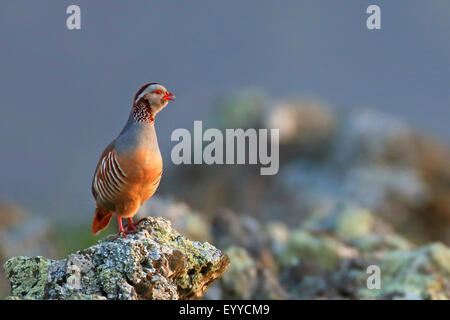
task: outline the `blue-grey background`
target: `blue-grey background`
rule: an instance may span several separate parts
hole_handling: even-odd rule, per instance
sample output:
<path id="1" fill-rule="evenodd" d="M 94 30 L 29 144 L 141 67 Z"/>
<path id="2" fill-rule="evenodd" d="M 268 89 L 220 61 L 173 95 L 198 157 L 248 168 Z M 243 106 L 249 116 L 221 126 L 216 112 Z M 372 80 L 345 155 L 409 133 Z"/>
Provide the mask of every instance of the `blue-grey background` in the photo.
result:
<path id="1" fill-rule="evenodd" d="M 450 141 L 449 117 L 450 111 L 449 77 L 450 73 L 450 0 L 370 1 L 261 1 L 9 1 L 0 3 L 0 144 L 1 148 L 0 199 L 22 205 L 34 212 L 64 219 L 91 219 L 94 203 L 90 193 L 91 176 L 101 151 L 119 132 L 128 115 L 132 97 L 139 86 L 148 81 L 160 81 L 176 94 L 178 100 L 158 116 L 157 127 L 160 145 L 166 164 L 170 161 L 170 133 L 177 127 L 192 128 L 193 119 L 203 119 L 211 113 L 213 98 L 220 94 L 232 93 L 247 87 L 260 87 L 272 98 L 303 95 L 319 97 L 338 108 L 356 105 L 368 106 L 399 116 L 418 128 L 436 135 L 446 142 Z M 368 15 L 364 12 L 369 4 L 378 4 L 382 11 L 382 30 L 370 32 L 364 24 Z M 66 9 L 69 4 L 79 4 L 82 16 L 81 31 L 66 30 Z"/>

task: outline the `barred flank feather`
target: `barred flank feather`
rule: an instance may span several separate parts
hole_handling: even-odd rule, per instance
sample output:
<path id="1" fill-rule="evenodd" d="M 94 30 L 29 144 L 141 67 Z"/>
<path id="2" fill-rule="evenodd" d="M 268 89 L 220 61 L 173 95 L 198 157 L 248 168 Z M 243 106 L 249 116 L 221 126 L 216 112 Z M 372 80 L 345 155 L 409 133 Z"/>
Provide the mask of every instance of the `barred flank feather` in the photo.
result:
<path id="1" fill-rule="evenodd" d="M 115 197 L 121 192 L 122 188 L 126 183 L 125 179 L 126 177 L 119 164 L 117 160 L 113 151 L 111 151 L 105 154 L 98 166 L 94 177 L 93 186 L 95 193 L 94 195 L 97 201 L 97 196 L 103 201 L 114 201 Z"/>

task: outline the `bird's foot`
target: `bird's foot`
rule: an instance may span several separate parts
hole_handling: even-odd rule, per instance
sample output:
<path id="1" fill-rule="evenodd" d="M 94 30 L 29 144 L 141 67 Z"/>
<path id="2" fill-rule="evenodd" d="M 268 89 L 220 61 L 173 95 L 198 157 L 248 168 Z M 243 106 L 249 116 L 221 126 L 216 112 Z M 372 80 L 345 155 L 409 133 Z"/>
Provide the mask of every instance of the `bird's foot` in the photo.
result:
<path id="1" fill-rule="evenodd" d="M 126 234 L 130 234 L 138 232 L 137 231 L 136 224 L 134 224 L 132 218 L 128 218 L 128 225 L 126 226 L 126 230 L 124 231 Z"/>
<path id="2" fill-rule="evenodd" d="M 127 235 L 128 234 L 135 234 L 137 231 L 136 227 L 133 225 L 127 225 L 125 229 L 121 231 L 117 234 L 115 239 L 119 238 L 122 234 L 124 237 L 124 238 L 128 238 Z"/>
<path id="3" fill-rule="evenodd" d="M 128 238 L 126 234 L 128 233 L 124 230 L 125 231 L 119 231 L 119 232 L 116 236 L 114 240 L 116 240 L 122 235 L 126 238 Z"/>
<path id="4" fill-rule="evenodd" d="M 123 229 L 121 216 L 118 217 L 119 230 L 120 230 L 115 239 L 119 238 L 122 234 L 126 239 L 127 237 L 128 239 L 127 234 L 132 234 L 137 232 L 136 226 L 134 224 L 132 220 L 132 218 L 128 218 L 129 223 L 128 224 L 126 227 L 126 229 Z"/>
<path id="5" fill-rule="evenodd" d="M 124 232 L 126 234 L 133 234 L 137 232 L 137 228 L 136 228 L 135 224 L 128 224 L 126 227 L 126 228 Z"/>

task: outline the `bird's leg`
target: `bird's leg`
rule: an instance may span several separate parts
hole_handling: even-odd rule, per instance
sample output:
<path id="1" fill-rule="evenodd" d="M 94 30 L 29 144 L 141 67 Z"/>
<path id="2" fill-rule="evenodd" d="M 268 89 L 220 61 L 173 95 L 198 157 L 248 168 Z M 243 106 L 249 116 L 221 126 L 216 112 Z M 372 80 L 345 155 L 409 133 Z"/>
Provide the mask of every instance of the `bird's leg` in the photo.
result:
<path id="1" fill-rule="evenodd" d="M 129 219 L 129 223 L 127 227 L 127 229 L 130 228 L 130 224 L 134 232 L 137 232 L 137 224 L 138 226 L 140 222 L 147 219 L 146 217 L 139 219 L 137 223 L 133 223 L 132 218 L 127 218 Z"/>
<path id="2" fill-rule="evenodd" d="M 136 233 L 137 231 L 136 225 L 133 222 L 132 218 L 130 216 L 128 219 L 128 224 L 126 229 L 126 233 Z M 131 232 L 130 230 L 131 228 Z"/>
<path id="3" fill-rule="evenodd" d="M 128 233 L 123 229 L 122 220 L 122 219 L 119 215 L 118 218 L 119 230 L 120 230 L 116 237 L 116 240 L 122 233 L 126 239 L 127 238 L 126 234 Z"/>

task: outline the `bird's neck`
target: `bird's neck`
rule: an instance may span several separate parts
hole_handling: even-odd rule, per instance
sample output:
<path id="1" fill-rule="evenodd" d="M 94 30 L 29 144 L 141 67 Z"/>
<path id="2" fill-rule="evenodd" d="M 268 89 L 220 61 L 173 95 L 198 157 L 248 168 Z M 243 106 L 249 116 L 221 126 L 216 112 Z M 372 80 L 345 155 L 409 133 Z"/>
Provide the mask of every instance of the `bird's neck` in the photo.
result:
<path id="1" fill-rule="evenodd" d="M 147 100 L 143 98 L 142 98 L 133 105 L 132 112 L 133 121 L 139 123 L 154 123 L 154 115 L 152 112 L 151 106 Z"/>

